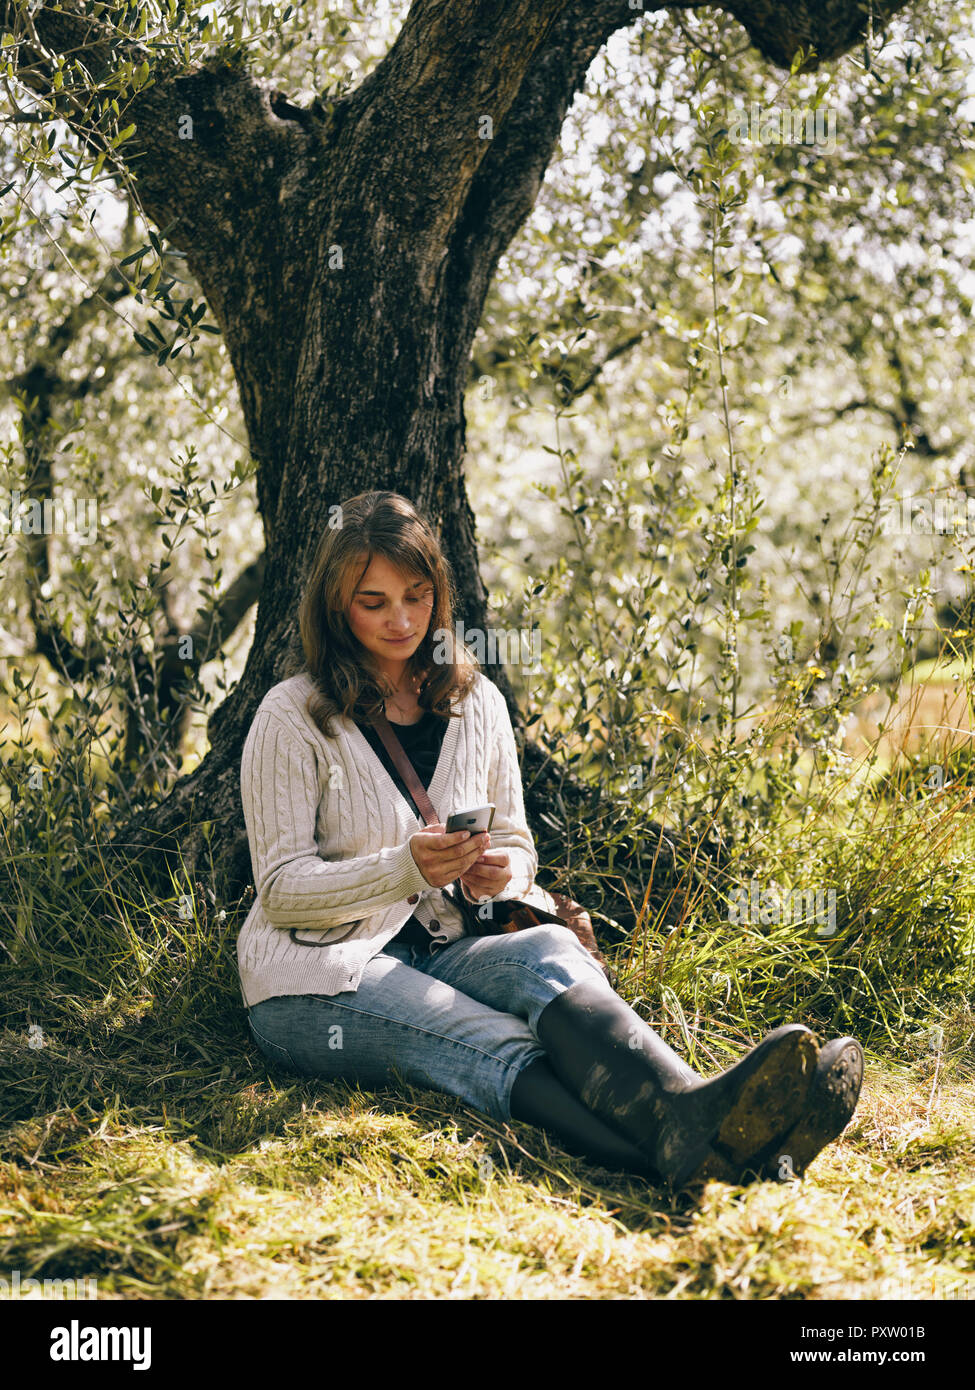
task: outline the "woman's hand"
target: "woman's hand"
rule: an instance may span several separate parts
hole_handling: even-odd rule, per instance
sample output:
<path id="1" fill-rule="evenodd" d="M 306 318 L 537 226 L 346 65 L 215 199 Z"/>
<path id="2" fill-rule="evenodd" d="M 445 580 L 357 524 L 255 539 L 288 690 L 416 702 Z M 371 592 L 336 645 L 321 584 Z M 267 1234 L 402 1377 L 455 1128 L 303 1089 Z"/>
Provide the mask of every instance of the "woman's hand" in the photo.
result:
<path id="1" fill-rule="evenodd" d="M 475 902 L 496 897 L 512 879 L 510 868 L 508 851 L 503 850 L 484 852 L 467 873 L 461 875 L 461 880 L 468 897 Z"/>
<path id="2" fill-rule="evenodd" d="M 490 842 L 487 832 L 473 836 L 470 831 L 464 830 L 447 833 L 444 824 L 439 822 L 414 833 L 409 840 L 412 855 L 423 876 L 432 887 L 442 888 L 468 872 Z"/>

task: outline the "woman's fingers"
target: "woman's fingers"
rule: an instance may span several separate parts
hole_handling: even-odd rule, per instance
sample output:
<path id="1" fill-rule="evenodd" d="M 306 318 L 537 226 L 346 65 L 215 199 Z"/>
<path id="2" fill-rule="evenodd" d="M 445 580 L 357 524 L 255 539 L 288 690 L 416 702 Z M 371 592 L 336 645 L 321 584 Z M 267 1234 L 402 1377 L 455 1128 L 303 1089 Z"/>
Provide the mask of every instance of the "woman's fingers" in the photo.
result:
<path id="1" fill-rule="evenodd" d="M 479 837 L 473 837 L 470 843 L 445 849 L 435 865 L 444 876 L 441 886 L 466 873 L 484 851 L 484 844 Z"/>
<path id="2" fill-rule="evenodd" d="M 490 898 L 494 897 L 506 887 L 512 877 L 509 865 L 509 854 L 503 850 L 484 852 L 461 879 L 472 898 Z"/>
<path id="3" fill-rule="evenodd" d="M 503 850 L 490 850 L 481 854 L 478 861 L 486 866 L 497 867 L 506 867 L 509 863 L 509 855 L 507 851 Z"/>
<path id="4" fill-rule="evenodd" d="M 465 873 L 484 851 L 491 840 L 486 833 L 472 836 L 468 831 L 447 832 L 440 826 L 416 832 L 409 841 L 414 860 L 431 886 L 442 887 Z"/>
<path id="5" fill-rule="evenodd" d="M 498 851 L 499 860 L 504 862 L 490 863 L 477 862 L 463 877 L 463 882 L 474 897 L 482 896 L 493 897 L 505 887 L 512 877 L 508 864 L 508 855 L 504 852 Z"/>
<path id="6" fill-rule="evenodd" d="M 509 857 L 506 851 L 499 850 L 482 853 L 472 866 L 467 876 L 469 880 L 476 876 L 479 880 L 492 883 L 506 881 L 510 878 L 509 866 Z"/>

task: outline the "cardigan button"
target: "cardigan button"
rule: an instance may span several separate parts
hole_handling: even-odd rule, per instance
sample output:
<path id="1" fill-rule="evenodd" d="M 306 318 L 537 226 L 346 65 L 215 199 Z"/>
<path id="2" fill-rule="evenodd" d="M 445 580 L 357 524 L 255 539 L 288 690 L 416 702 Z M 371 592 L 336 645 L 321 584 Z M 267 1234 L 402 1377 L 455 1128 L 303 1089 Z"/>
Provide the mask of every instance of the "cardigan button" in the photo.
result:
<path id="1" fill-rule="evenodd" d="M 419 900 L 419 894 L 414 893 L 408 897 L 407 902 L 411 905 L 416 904 Z"/>

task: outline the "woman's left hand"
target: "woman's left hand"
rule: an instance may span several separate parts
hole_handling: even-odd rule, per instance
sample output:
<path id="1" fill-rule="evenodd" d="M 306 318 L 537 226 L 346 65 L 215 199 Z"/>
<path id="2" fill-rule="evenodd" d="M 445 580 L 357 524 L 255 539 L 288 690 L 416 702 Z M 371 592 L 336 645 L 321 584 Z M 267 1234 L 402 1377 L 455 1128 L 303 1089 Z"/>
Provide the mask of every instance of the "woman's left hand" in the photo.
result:
<path id="1" fill-rule="evenodd" d="M 512 876 L 509 866 L 509 854 L 503 850 L 488 850 L 478 858 L 469 870 L 460 879 L 469 898 L 476 902 L 484 898 L 492 898 L 502 891 L 511 880 Z"/>

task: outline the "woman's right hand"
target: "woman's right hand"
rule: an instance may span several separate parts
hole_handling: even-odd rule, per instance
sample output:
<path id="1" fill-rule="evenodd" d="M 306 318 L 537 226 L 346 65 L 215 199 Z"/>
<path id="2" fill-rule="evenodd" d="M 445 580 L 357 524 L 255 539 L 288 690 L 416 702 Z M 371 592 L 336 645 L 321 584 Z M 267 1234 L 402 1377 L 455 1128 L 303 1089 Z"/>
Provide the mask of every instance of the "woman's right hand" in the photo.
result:
<path id="1" fill-rule="evenodd" d="M 489 846 L 491 837 L 486 831 L 472 836 L 470 831 L 464 830 L 447 833 L 444 824 L 439 822 L 411 835 L 409 842 L 412 855 L 423 876 L 432 887 L 441 888 L 463 875 Z"/>

